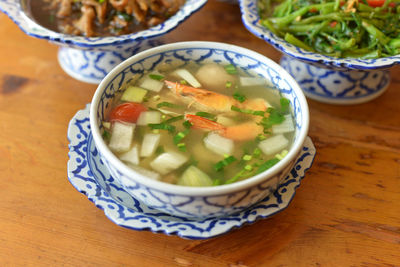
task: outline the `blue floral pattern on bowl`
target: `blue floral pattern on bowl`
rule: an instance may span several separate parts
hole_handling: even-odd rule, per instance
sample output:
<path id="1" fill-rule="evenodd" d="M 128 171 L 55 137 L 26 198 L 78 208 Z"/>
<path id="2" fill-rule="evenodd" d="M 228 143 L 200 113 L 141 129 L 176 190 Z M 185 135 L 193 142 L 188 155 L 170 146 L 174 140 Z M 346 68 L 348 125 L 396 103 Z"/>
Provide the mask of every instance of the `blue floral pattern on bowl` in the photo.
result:
<path id="1" fill-rule="evenodd" d="M 247 29 L 256 36 L 266 41 L 284 54 L 281 64 L 288 72 L 292 74 L 301 86 L 307 96 L 318 101 L 335 104 L 355 104 L 369 101 L 381 95 L 388 87 L 390 80 L 389 68 L 400 63 L 400 55 L 383 58 L 366 60 L 351 58 L 336 58 L 319 54 L 304 50 L 289 43 L 275 35 L 260 24 L 260 18 L 257 7 L 257 0 L 240 0 L 240 7 L 242 15 L 242 21 Z"/>
<path id="2" fill-rule="evenodd" d="M 208 0 L 187 0 L 183 7 L 173 16 L 164 22 L 158 25 L 145 30 L 130 34 L 120 36 L 102 37 L 89 37 L 68 35 L 52 31 L 45 28 L 38 24 L 24 12 L 27 8 L 27 0 L 0 0 L 0 10 L 10 17 L 19 27 L 25 33 L 30 36 L 46 40 L 61 46 L 58 55 L 59 62 L 64 71 L 76 79 L 90 83 L 98 84 L 111 69 L 127 58 L 139 52 L 163 43 L 161 37 L 174 29 L 202 7 Z"/>
<path id="3" fill-rule="evenodd" d="M 235 51 L 229 47 L 223 48 L 209 48 L 207 42 L 203 44 L 181 48 L 171 45 L 171 49 L 158 48 L 159 52 L 154 52 L 148 56 L 143 56 L 139 59 L 118 68 L 109 80 L 104 84 L 105 88 L 100 96 L 98 106 L 94 106 L 92 111 L 96 118 L 97 123 L 101 128 L 101 123 L 104 119 L 115 95 L 118 90 L 123 90 L 124 86 L 134 79 L 140 79 L 146 71 L 153 70 L 159 65 L 180 68 L 191 62 L 195 62 L 201 64 L 213 62 L 217 63 L 221 62 L 233 64 L 250 75 L 257 75 L 270 82 L 270 89 L 290 100 L 296 124 L 296 132 L 294 142 L 304 142 L 304 135 L 298 134 L 309 127 L 302 124 L 306 112 L 308 116 L 308 108 L 301 109 L 299 97 L 292 86 L 297 86 L 288 74 L 280 72 L 281 68 L 271 61 L 266 59 L 260 60 L 256 54 Z M 137 199 L 141 199 L 147 206 L 175 216 L 191 218 L 208 217 L 217 217 L 234 213 L 256 203 L 267 196 L 281 184 L 286 174 L 296 162 L 292 161 L 286 168 L 278 172 L 258 185 L 246 186 L 235 192 L 218 194 L 213 196 L 196 196 L 173 193 L 168 193 L 135 181 L 128 174 L 120 169 L 128 168 L 124 165 L 116 166 L 120 163 L 113 154 L 107 154 L 117 161 L 117 165 L 111 162 L 100 152 L 100 156 L 112 175 L 117 179 L 124 189 Z M 278 169 L 282 162 L 280 162 L 272 168 Z M 290 153 L 299 153 L 294 151 Z"/>
<path id="4" fill-rule="evenodd" d="M 292 169 L 277 189 L 271 194 L 253 206 L 241 212 L 228 216 L 198 220 L 189 219 L 184 217 L 170 215 L 148 207 L 130 195 L 109 172 L 100 156 L 92 138 L 89 121 L 89 104 L 85 109 L 78 111 L 69 124 L 68 132 L 69 146 L 68 177 L 72 185 L 80 192 L 86 195 L 98 208 L 102 209 L 108 218 L 118 225 L 135 230 L 144 230 L 171 235 L 177 235 L 184 238 L 193 239 L 204 239 L 213 237 L 223 234 L 247 224 L 253 223 L 257 220 L 267 218 L 285 209 L 292 200 L 299 185 L 306 172 L 311 166 L 316 152 L 311 139 L 307 138 L 303 148 Z"/>

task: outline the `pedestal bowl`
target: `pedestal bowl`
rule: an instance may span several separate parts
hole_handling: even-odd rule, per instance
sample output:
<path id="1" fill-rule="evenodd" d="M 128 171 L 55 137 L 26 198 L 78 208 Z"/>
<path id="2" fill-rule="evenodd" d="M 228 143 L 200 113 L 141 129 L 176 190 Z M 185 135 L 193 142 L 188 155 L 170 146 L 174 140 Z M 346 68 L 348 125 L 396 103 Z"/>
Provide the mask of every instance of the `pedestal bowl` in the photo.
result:
<path id="1" fill-rule="evenodd" d="M 264 40 L 280 51 L 283 55 L 280 62 L 281 66 L 291 74 L 300 85 L 306 96 L 310 98 L 321 102 L 333 104 L 355 104 L 364 103 L 376 98 L 385 92 L 390 83 L 390 74 L 389 69 L 395 65 L 400 64 L 400 55 L 389 57 L 374 59 L 338 58 L 328 56 L 308 51 L 290 44 L 261 25 L 257 5 L 257 0 L 240 0 L 240 7 L 242 15 L 242 20 L 246 28 L 256 36 Z"/>
<path id="2" fill-rule="evenodd" d="M 94 37 L 88 38 L 83 36 L 67 35 L 47 29 L 36 22 L 31 15 L 29 11 L 28 0 L 0 0 L 0 10 L 10 17 L 19 27 L 21 30 L 30 36 L 46 40 L 60 46 L 58 53 L 58 60 L 60 65 L 65 72 L 74 78 L 81 81 L 89 83 L 98 84 L 111 69 L 127 58 L 141 51 L 164 43 L 161 37 L 174 29 L 202 7 L 208 0 L 187 0 L 177 13 L 162 23 L 151 28 L 130 34 L 118 36 L 102 37 Z"/>

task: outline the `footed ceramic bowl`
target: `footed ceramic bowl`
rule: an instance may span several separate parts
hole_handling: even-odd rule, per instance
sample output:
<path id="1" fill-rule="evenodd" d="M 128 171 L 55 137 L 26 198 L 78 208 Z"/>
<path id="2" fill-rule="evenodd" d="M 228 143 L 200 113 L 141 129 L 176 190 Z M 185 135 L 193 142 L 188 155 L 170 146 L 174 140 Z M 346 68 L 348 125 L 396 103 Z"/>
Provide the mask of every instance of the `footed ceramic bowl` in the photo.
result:
<path id="1" fill-rule="evenodd" d="M 60 65 L 65 72 L 74 78 L 84 82 L 98 84 L 106 75 L 109 71 L 124 60 L 133 55 L 148 48 L 157 46 L 163 43 L 160 37 L 174 29 L 191 15 L 202 7 L 208 0 L 187 0 L 183 7 L 173 16 L 164 22 L 149 29 L 126 35 L 107 37 L 94 37 L 90 38 L 79 36 L 67 35 L 49 30 L 36 23 L 34 19 L 30 17 L 27 6 L 28 0 L 0 0 L 0 10 L 10 17 L 20 28 L 24 32 L 33 37 L 47 40 L 60 46 L 58 54 L 58 60 Z"/>
<path id="2" fill-rule="evenodd" d="M 284 54 L 280 62 L 281 66 L 293 76 L 300 85 L 307 97 L 322 102 L 334 104 L 355 104 L 367 102 L 381 95 L 388 88 L 390 81 L 390 77 L 389 68 L 400 63 L 400 55 L 384 58 L 364 60 L 351 58 L 335 58 L 307 51 L 288 43 L 281 38 L 275 35 L 260 24 L 260 19 L 257 8 L 257 0 L 240 0 L 240 7 L 242 15 L 242 20 L 246 28 L 256 36 L 266 41 Z"/>
<path id="3" fill-rule="evenodd" d="M 91 102 L 90 115 L 90 125 L 94 142 L 104 164 L 109 170 L 111 174 L 129 194 L 149 207 L 176 216 L 191 218 L 220 217 L 241 211 L 260 201 L 276 189 L 291 169 L 304 144 L 307 135 L 309 123 L 309 111 L 305 97 L 296 81 L 280 66 L 271 60 L 257 53 L 247 49 L 227 44 L 211 42 L 183 42 L 165 45 L 143 51 L 128 59 L 112 70 L 99 85 Z M 291 108 L 295 121 L 295 127 L 294 142 L 287 156 L 273 167 L 266 171 L 248 179 L 231 184 L 211 187 L 189 187 L 170 184 L 147 178 L 128 167 L 111 152 L 101 137 L 101 124 L 111 106 L 113 98 L 120 88 L 126 84 L 142 77 L 144 72 L 155 69 L 160 65 L 171 65 L 171 67 L 185 67 L 191 60 L 201 64 L 214 62 L 225 64 L 232 64 L 250 74 L 265 78 L 270 81 L 271 85 L 290 101 Z"/>

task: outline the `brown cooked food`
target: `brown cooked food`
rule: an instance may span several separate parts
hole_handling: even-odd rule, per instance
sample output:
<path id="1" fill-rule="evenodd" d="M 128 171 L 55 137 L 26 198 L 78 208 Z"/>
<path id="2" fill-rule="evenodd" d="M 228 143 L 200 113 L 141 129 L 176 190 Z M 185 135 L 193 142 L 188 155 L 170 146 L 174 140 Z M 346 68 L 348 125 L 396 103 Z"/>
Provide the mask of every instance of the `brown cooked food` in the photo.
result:
<path id="1" fill-rule="evenodd" d="M 176 13 L 186 0 L 30 0 L 29 6 L 32 16 L 43 26 L 53 30 L 67 34 L 77 35 L 81 35 L 89 37 L 102 36 L 113 36 L 127 34 L 142 30 L 157 25 L 161 23 Z"/>

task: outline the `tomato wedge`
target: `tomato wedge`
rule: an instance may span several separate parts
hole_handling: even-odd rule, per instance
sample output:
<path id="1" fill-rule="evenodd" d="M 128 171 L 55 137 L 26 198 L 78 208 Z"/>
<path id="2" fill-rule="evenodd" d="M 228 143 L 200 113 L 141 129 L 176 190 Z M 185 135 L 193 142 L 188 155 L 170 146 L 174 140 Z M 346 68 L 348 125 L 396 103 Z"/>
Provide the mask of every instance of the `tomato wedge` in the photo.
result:
<path id="1" fill-rule="evenodd" d="M 140 113 L 147 110 L 146 107 L 141 104 L 137 103 L 129 102 L 128 103 L 124 103 L 117 106 L 111 111 L 109 119 L 112 121 L 118 120 L 119 121 L 135 123 L 139 117 Z"/>
<path id="2" fill-rule="evenodd" d="M 368 5 L 372 7 L 380 7 L 384 5 L 382 4 L 384 4 L 386 0 L 367 0 Z M 395 7 L 396 5 L 397 4 L 392 2 L 390 3 L 389 4 L 390 7 Z"/>

